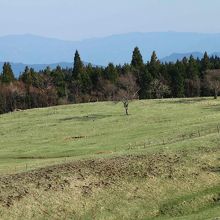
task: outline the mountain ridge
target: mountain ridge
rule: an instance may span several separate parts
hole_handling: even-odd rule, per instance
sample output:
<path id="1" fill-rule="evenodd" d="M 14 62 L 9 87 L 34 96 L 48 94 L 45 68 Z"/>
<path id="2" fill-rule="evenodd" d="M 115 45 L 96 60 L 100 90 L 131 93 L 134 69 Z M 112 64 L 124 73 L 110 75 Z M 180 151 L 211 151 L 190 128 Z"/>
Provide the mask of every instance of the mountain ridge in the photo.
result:
<path id="1" fill-rule="evenodd" d="M 206 50 L 209 54 L 218 53 L 220 50 L 220 33 L 203 33 L 181 32 L 150 32 L 146 33 L 138 32 L 134 32 L 135 33 L 120 34 L 103 37 L 94 38 L 78 41 L 62 40 L 55 38 L 38 36 L 30 34 L 18 35 L 8 35 L 0 37 L 0 60 L 16 63 L 34 64 L 35 63 L 59 63 L 63 61 L 68 63 L 73 62 L 73 58 L 75 50 L 78 49 L 80 53 L 82 60 L 99 65 L 105 66 L 110 62 L 117 64 L 129 63 L 131 58 L 134 47 L 139 46 L 145 61 L 149 60 L 152 51 L 156 51 L 159 59 L 162 60 L 174 53 L 180 54 L 185 53 L 194 53 L 193 50 L 203 54 Z"/>

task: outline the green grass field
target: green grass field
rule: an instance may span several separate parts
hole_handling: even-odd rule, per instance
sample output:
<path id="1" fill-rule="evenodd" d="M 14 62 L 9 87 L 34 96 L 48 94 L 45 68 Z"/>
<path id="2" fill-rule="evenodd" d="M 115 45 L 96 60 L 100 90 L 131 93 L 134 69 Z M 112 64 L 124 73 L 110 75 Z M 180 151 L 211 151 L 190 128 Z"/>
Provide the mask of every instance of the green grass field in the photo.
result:
<path id="1" fill-rule="evenodd" d="M 0 218 L 5 219 L 174 219 L 208 219 L 213 220 L 220 217 L 220 101 L 209 98 L 199 99 L 180 99 L 133 101 L 129 107 L 130 116 L 125 116 L 122 104 L 117 104 L 109 102 L 61 106 L 42 109 L 36 109 L 0 115 Z"/>

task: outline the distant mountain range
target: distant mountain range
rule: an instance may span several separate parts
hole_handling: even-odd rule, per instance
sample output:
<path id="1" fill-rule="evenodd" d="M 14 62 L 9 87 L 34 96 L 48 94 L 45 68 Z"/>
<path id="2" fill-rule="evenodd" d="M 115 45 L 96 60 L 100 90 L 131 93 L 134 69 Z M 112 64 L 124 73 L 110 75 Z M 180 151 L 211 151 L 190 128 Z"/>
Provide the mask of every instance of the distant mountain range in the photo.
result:
<path id="1" fill-rule="evenodd" d="M 160 61 L 163 62 L 176 62 L 177 60 L 181 60 L 185 57 L 188 58 L 192 55 L 194 58 L 198 58 L 200 59 L 202 58 L 204 54 L 200 52 L 193 52 L 191 53 L 174 53 L 161 59 Z"/>
<path id="2" fill-rule="evenodd" d="M 204 54 L 205 53 L 197 52 L 194 52 L 190 53 L 174 53 L 169 56 L 163 57 L 165 58 L 160 59 L 161 62 L 176 62 L 177 60 L 181 60 L 185 57 L 188 58 L 192 55 L 195 59 L 199 58 L 199 59 L 203 58 Z M 212 53 L 208 55 L 210 56 L 216 56 L 220 57 L 220 53 L 214 52 L 216 53 Z"/>
<path id="3" fill-rule="evenodd" d="M 21 72 L 23 72 L 26 66 L 30 67 L 28 68 L 32 68 L 37 71 L 38 71 L 46 69 L 46 67 L 50 67 L 51 69 L 55 69 L 58 65 L 63 68 L 71 68 L 73 67 L 73 63 L 63 62 L 59 63 L 47 64 L 31 64 L 15 63 L 11 62 L 12 69 L 16 77 L 18 77 L 19 76 Z M 1 73 L 2 69 L 4 62 L 0 62 L 0 71 Z M 85 64 L 87 64 L 86 62 Z"/>
<path id="4" fill-rule="evenodd" d="M 106 66 L 110 61 L 116 64 L 130 63 L 132 52 L 135 46 L 139 46 L 145 61 L 149 60 L 151 53 L 155 50 L 158 56 L 163 62 L 174 61 L 183 57 L 192 54 L 197 57 L 201 57 L 206 50 L 209 54 L 220 54 L 220 34 L 191 33 L 171 32 L 153 32 L 151 33 L 132 33 L 117 35 L 113 35 L 108 37 L 87 39 L 82 41 L 68 41 L 32 35 L 28 34 L 24 35 L 12 35 L 0 37 L 0 61 L 4 62 L 7 61 L 12 62 L 17 73 L 21 71 L 24 68 L 22 62 L 26 65 L 39 63 L 41 65 L 32 65 L 36 70 L 41 69 L 48 65 L 53 67 L 59 64 L 64 67 L 72 66 L 73 58 L 75 50 L 78 49 L 83 60 L 94 64 Z"/>

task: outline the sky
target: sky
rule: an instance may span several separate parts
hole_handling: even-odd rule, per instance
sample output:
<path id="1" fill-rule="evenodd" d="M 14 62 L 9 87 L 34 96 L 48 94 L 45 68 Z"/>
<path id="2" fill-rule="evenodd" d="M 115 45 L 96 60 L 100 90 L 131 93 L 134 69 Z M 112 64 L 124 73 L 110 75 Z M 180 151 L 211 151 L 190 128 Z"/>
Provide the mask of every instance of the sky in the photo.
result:
<path id="1" fill-rule="evenodd" d="M 0 0 L 0 36 L 15 34 L 32 34 L 68 40 L 81 40 L 96 37 L 101 37 L 118 34 L 133 32 L 162 32 L 166 31 L 189 32 L 216 33 L 220 33 L 220 15 L 219 11 L 220 5 L 220 0 Z"/>

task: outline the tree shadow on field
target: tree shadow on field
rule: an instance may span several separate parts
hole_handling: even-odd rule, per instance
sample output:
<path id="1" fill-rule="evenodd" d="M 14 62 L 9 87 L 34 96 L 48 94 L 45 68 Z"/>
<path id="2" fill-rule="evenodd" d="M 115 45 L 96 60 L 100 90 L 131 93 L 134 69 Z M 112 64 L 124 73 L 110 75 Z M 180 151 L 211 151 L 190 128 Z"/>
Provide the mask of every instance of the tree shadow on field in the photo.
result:
<path id="1" fill-rule="evenodd" d="M 74 120 L 75 121 L 93 121 L 106 118 L 111 117 L 113 116 L 111 115 L 106 115 L 96 114 L 92 114 L 90 115 L 78 116 L 68 117 L 60 119 L 60 121 L 70 121 Z"/>
<path id="2" fill-rule="evenodd" d="M 220 105 L 212 105 L 204 107 L 204 109 L 212 111 L 216 111 L 220 112 Z"/>
<path id="3" fill-rule="evenodd" d="M 168 101 L 164 101 L 167 103 L 176 104 L 185 104 L 196 103 L 204 101 L 207 101 L 207 98 L 184 98 L 182 99 L 172 99 Z"/>

